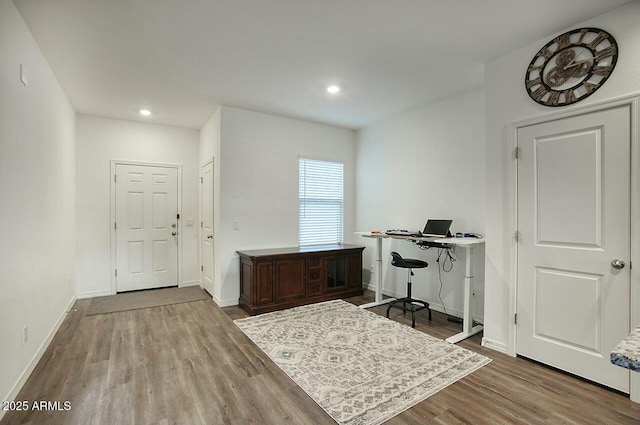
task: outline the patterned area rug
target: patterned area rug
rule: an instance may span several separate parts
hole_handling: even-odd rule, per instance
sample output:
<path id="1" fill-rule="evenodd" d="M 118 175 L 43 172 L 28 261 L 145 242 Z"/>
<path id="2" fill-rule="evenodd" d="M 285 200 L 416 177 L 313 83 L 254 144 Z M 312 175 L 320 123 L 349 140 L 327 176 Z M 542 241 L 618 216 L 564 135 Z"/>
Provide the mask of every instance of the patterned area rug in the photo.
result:
<path id="1" fill-rule="evenodd" d="M 235 324 L 336 421 L 342 425 L 378 425 L 407 409 L 490 362 L 489 358 L 455 345 L 443 341 L 340 300 L 335 300 L 236 320 Z"/>
<path id="2" fill-rule="evenodd" d="M 86 316 L 153 307 L 208 299 L 210 298 L 203 289 L 198 286 L 180 288 L 175 287 L 140 291 L 117 294 L 112 296 L 99 297 L 93 298 L 84 316 Z"/>

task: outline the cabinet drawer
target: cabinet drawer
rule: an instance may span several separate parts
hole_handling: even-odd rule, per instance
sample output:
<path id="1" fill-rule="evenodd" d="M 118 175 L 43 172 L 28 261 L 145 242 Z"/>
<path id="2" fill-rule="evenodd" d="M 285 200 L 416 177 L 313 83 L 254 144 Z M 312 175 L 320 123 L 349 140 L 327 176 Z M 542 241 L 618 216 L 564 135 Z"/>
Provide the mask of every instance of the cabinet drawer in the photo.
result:
<path id="1" fill-rule="evenodd" d="M 312 263 L 322 265 L 321 258 L 308 258 L 307 283 L 307 296 L 316 296 L 322 294 L 322 285 L 323 281 L 322 276 L 322 267 L 317 267 L 311 268 L 312 260 L 316 260 Z"/>
<path id="2" fill-rule="evenodd" d="M 308 286 L 307 287 L 307 296 L 313 296 L 320 295 L 322 292 L 322 288 L 321 281 L 318 280 L 317 282 L 309 282 Z"/>
<path id="3" fill-rule="evenodd" d="M 322 262 L 321 257 L 310 257 L 307 259 L 308 263 L 308 269 L 316 269 L 320 270 L 322 265 Z"/>
<path id="4" fill-rule="evenodd" d="M 308 281 L 310 282 L 317 281 L 319 284 L 321 280 L 321 270 L 309 270 L 308 273 Z"/>

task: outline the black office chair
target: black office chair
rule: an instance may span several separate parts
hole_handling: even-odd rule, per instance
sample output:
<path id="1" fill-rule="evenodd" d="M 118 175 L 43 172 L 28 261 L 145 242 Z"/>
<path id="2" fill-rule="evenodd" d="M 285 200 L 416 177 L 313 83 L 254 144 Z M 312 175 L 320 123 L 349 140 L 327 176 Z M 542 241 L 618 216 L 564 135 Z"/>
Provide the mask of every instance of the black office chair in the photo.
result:
<path id="1" fill-rule="evenodd" d="M 408 269 L 407 296 L 396 300 L 390 303 L 387 310 L 386 317 L 389 318 L 389 313 L 392 307 L 401 307 L 395 304 L 402 303 L 403 315 L 408 309 L 412 314 L 412 327 L 415 328 L 415 312 L 426 308 L 429 313 L 429 320 L 432 319 L 431 311 L 427 302 L 412 298 L 412 285 L 411 278 L 414 274 L 412 270 L 414 268 L 424 268 L 428 267 L 428 263 L 424 261 L 416 259 L 404 259 L 396 252 L 391 252 L 392 260 L 391 264 L 396 267 Z"/>

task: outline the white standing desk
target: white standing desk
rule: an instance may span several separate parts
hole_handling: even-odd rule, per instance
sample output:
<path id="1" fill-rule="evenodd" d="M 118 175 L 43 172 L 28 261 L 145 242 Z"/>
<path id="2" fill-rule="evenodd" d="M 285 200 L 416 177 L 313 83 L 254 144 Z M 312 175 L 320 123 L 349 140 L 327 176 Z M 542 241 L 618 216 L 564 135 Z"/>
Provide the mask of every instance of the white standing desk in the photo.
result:
<path id="1" fill-rule="evenodd" d="M 382 254 L 382 239 L 402 239 L 412 241 L 420 241 L 433 242 L 465 249 L 466 253 L 466 266 L 464 284 L 464 308 L 462 328 L 462 332 L 454 335 L 446 339 L 447 342 L 456 343 L 476 334 L 484 330 L 482 325 L 473 326 L 471 304 L 473 284 L 473 251 L 476 246 L 484 244 L 484 238 L 442 238 L 388 235 L 384 233 L 357 232 L 355 233 L 366 237 L 376 239 L 377 244 L 376 257 L 376 266 L 377 279 L 375 293 L 375 301 L 359 306 L 362 308 L 368 308 L 389 303 L 395 300 L 395 298 L 382 299 L 383 282 L 382 267 L 383 263 Z"/>

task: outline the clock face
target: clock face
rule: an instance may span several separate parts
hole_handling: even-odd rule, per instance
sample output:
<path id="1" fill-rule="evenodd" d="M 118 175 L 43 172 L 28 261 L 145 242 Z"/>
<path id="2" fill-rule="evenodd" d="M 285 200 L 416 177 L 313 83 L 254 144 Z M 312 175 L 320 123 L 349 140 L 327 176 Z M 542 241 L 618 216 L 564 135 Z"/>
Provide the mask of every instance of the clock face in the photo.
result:
<path id="1" fill-rule="evenodd" d="M 600 88 L 611 74 L 616 64 L 618 52 L 616 41 L 608 32 L 595 28 L 582 28 L 567 32 L 555 38 L 545 45 L 534 57 L 528 67 L 525 78 L 526 90 L 530 97 L 539 104 L 552 107 L 569 105 L 584 99 Z"/>

